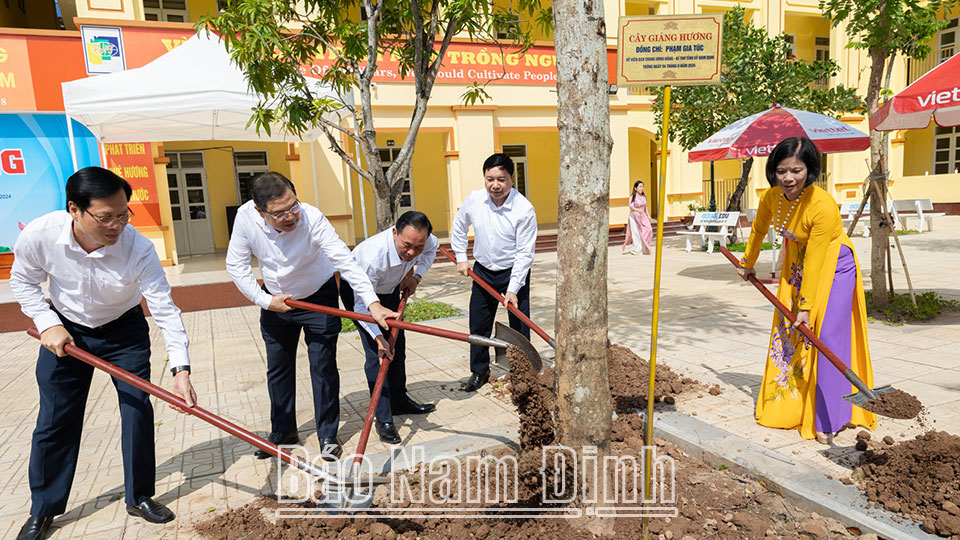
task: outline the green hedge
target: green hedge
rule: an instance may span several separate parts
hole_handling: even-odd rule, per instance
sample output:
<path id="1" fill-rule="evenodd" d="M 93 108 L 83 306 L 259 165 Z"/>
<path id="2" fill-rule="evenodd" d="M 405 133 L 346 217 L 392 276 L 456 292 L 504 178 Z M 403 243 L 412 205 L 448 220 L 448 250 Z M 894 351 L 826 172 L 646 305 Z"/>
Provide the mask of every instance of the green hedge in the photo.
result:
<path id="1" fill-rule="evenodd" d="M 419 322 L 464 315 L 463 312 L 449 304 L 442 302 L 415 298 L 407 304 L 404 314 L 404 321 L 409 322 Z M 357 329 L 352 319 L 341 318 L 342 326 L 341 333 L 356 331 Z"/>

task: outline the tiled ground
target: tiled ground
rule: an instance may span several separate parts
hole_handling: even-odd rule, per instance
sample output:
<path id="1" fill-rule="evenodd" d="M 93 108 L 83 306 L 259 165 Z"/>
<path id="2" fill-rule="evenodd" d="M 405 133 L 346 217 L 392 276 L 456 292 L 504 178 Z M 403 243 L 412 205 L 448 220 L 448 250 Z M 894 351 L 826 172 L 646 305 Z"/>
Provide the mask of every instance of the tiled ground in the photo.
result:
<path id="1" fill-rule="evenodd" d="M 675 239 L 665 243 L 658 353 L 659 361 L 706 383 L 720 383 L 724 393 L 680 401 L 678 409 L 839 477 L 855 458 L 853 433 L 842 433 L 831 448 L 800 439 L 795 432 L 757 427 L 752 415 L 764 359 L 772 310 L 752 287 L 740 281 L 721 254 L 685 253 Z M 177 512 L 179 520 L 161 527 L 127 517 L 123 509 L 116 394 L 106 375 L 96 375 L 88 404 L 81 456 L 67 513 L 57 519 L 51 538 L 196 538 L 190 523 L 247 502 L 261 492 L 272 492 L 275 474 L 272 460 L 255 461 L 252 447 L 196 419 L 179 415 L 160 403 L 155 405 L 157 425 L 157 498 Z M 255 307 L 188 313 L 184 317 L 191 339 L 194 379 L 202 407 L 263 435 L 268 426 L 265 363 Z M 923 399 L 937 428 L 960 432 L 956 413 L 960 405 L 960 313 L 929 323 L 894 327 L 872 322 L 870 336 L 877 385 L 892 384 Z M 477 433 L 517 422 L 510 404 L 491 396 L 489 385 L 476 396 L 454 390 L 467 373 L 468 345 L 410 333 L 408 337 L 408 372 L 410 393 L 419 400 L 438 403 L 438 411 L 426 417 L 398 417 L 401 436 L 408 446 L 458 433 Z M 13 538 L 30 508 L 26 466 L 37 401 L 34 370 L 37 342 L 22 333 L 0 334 L 0 348 L 5 354 L 0 373 L 0 538 Z M 612 247 L 609 270 L 610 339 L 648 356 L 653 258 L 622 255 Z M 936 231 L 902 238 L 915 288 L 936 290 L 948 297 L 960 299 L 954 273 L 960 266 L 960 217 L 938 218 Z M 342 375 L 341 438 L 348 453 L 355 448 L 369 396 L 362 378 L 362 355 L 357 334 L 344 334 L 339 343 L 339 363 Z M 538 254 L 534 269 L 533 318 L 552 334 L 556 254 Z M 447 264 L 436 267 L 425 281 L 420 294 L 466 308 L 470 285 Z M 298 420 L 308 449 L 316 450 L 305 354 L 301 352 L 298 394 Z M 154 382 L 168 388 L 170 376 L 163 364 L 162 339 L 154 328 Z M 882 419 L 877 435 L 910 436 L 918 431 L 911 422 Z M 214 262 L 203 261 L 202 281 L 226 281 Z M 867 277 L 869 273 L 869 239 L 854 238 Z M 466 331 L 466 317 L 435 323 L 445 328 Z M 374 436 L 367 451 L 373 454 L 387 449 Z M 894 272 L 898 288 L 906 287 L 900 270 Z M 534 336 L 534 344 L 548 357 L 545 344 Z"/>

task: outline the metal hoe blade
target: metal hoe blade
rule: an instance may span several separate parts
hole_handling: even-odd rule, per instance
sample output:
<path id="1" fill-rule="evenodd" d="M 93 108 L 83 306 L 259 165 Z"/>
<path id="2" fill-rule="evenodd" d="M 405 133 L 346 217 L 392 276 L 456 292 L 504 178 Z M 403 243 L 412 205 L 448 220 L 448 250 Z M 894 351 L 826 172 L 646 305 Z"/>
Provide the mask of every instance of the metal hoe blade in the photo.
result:
<path id="1" fill-rule="evenodd" d="M 881 394 L 894 391 L 892 386 L 887 385 L 873 389 L 871 391 L 876 395 L 872 398 L 863 392 L 856 392 L 849 395 L 843 396 L 843 399 L 859 407 L 863 407 L 865 404 Z"/>
<path id="2" fill-rule="evenodd" d="M 531 363 L 537 373 L 542 370 L 542 359 L 537 351 L 530 342 L 519 332 L 499 322 L 495 324 L 495 338 L 518 348 L 522 351 Z M 497 347 L 496 350 L 495 361 L 505 367 L 509 367 L 509 360 L 506 349 Z"/>

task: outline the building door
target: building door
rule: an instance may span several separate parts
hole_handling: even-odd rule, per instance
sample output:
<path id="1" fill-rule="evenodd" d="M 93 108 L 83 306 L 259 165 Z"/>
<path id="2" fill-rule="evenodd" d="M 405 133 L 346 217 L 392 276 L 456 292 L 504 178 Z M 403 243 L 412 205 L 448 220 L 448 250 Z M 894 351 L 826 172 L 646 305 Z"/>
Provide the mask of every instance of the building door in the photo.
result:
<path id="1" fill-rule="evenodd" d="M 170 159 L 170 163 L 167 167 L 167 175 L 175 237 L 178 254 L 182 256 L 215 253 L 208 192 L 202 152 L 165 153 Z"/>
<path id="2" fill-rule="evenodd" d="M 409 172 L 407 176 L 403 181 L 403 185 L 401 193 L 398 215 L 402 215 L 406 211 L 415 210 L 415 205 L 412 184 L 412 177 Z M 380 147 L 378 149 L 383 170 L 385 172 L 394 161 L 400 152 L 400 147 Z"/>
<path id="3" fill-rule="evenodd" d="M 514 186 L 523 197 L 528 197 L 527 166 L 526 144 L 517 144 L 515 145 L 502 145 L 503 153 L 509 156 L 515 162 Z"/>

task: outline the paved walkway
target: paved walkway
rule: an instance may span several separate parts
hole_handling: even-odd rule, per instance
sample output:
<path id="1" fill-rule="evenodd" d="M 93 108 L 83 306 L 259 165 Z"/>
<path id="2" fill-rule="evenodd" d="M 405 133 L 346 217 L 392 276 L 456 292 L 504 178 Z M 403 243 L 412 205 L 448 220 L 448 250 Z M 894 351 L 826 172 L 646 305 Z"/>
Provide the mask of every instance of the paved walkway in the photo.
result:
<path id="1" fill-rule="evenodd" d="M 678 240 L 665 242 L 661 303 L 659 361 L 706 383 L 720 383 L 724 393 L 680 400 L 677 409 L 840 478 L 855 457 L 853 433 L 842 433 L 831 448 L 800 439 L 796 432 L 757 427 L 752 415 L 767 345 L 772 309 L 752 287 L 740 281 L 721 254 L 684 253 Z M 51 539 L 196 538 L 191 523 L 250 501 L 260 493 L 273 491 L 273 460 L 255 461 L 252 447 L 196 419 L 178 415 L 159 402 L 155 404 L 157 427 L 157 499 L 171 506 L 180 519 L 167 525 L 152 525 L 127 517 L 124 511 L 116 394 L 107 377 L 98 373 L 91 388 L 79 464 L 66 515 L 56 519 Z M 258 309 L 252 306 L 185 314 L 200 405 L 262 435 L 269 428 L 263 348 L 258 328 Z M 960 354 L 960 313 L 930 323 L 892 326 L 872 322 L 869 334 L 877 385 L 892 384 L 921 398 L 937 428 L 960 433 Z M 438 411 L 425 417 L 397 417 L 404 444 L 415 444 L 459 433 L 480 434 L 517 423 L 511 404 L 493 395 L 490 385 L 474 396 L 455 390 L 468 371 L 468 345 L 427 336 L 408 334 L 408 373 L 410 393 L 419 400 L 438 403 Z M 5 352 L 0 376 L 0 537 L 12 539 L 29 511 L 27 461 L 38 402 L 34 372 L 37 342 L 20 332 L 0 334 L 0 349 Z M 653 257 L 621 255 L 619 248 L 610 248 L 609 283 L 610 339 L 648 357 Z M 953 269 L 960 268 L 960 216 L 937 219 L 937 231 L 902 237 L 915 287 L 960 300 Z M 355 449 L 368 397 L 362 374 L 362 352 L 357 334 L 344 334 L 338 345 L 342 377 L 341 439 L 347 451 Z M 556 254 L 538 254 L 534 268 L 533 317 L 552 335 Z M 421 288 L 421 295 L 467 309 L 470 284 L 445 263 L 432 270 Z M 298 420 L 308 450 L 316 451 L 305 352 L 298 379 Z M 164 365 L 162 338 L 154 326 L 154 382 L 169 388 L 171 378 Z M 910 437 L 919 431 L 911 422 L 882 419 L 876 436 Z M 869 275 L 869 239 L 853 239 L 865 273 Z M 225 275 L 208 262 L 201 281 L 224 281 Z M 435 325 L 466 332 L 466 316 L 440 322 Z M 373 454 L 387 449 L 373 435 L 368 451 Z M 548 357 L 553 355 L 536 336 L 532 342 Z M 906 287 L 900 269 L 894 275 L 898 290 Z"/>

